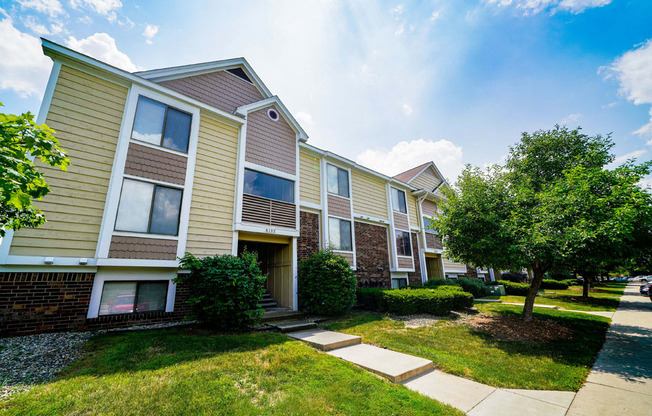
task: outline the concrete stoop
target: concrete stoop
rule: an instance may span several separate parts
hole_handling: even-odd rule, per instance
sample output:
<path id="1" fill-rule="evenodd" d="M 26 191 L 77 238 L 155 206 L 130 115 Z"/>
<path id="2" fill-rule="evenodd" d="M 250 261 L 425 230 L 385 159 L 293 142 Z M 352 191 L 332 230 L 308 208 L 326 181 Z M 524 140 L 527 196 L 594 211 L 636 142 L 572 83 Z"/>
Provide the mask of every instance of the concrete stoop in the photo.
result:
<path id="1" fill-rule="evenodd" d="M 287 321 L 281 321 L 273 322 L 269 323 L 269 325 L 278 329 L 283 333 L 296 333 L 296 331 L 300 331 L 311 330 L 317 328 L 317 326 L 314 322 L 310 321 L 300 320 L 291 320 Z M 291 336 L 293 335 L 287 334 Z"/>
<path id="2" fill-rule="evenodd" d="M 361 337 L 330 331 L 319 329 L 309 329 L 311 330 L 287 333 L 288 336 L 303 341 L 320 350 L 325 351 L 330 351 L 339 348 L 347 347 L 361 343 Z"/>

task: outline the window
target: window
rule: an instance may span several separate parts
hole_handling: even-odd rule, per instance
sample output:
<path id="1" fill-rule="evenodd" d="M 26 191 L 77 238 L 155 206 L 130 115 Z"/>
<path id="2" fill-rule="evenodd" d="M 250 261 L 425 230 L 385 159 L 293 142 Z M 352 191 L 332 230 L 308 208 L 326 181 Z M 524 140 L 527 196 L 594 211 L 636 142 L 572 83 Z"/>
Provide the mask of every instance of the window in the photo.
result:
<path id="1" fill-rule="evenodd" d="M 250 79 L 242 68 L 233 68 L 226 71 L 234 75 L 247 82 L 252 83 L 251 79 Z"/>
<path id="2" fill-rule="evenodd" d="M 244 193 L 270 199 L 294 203 L 294 183 L 293 181 L 251 170 L 245 168 L 244 185 Z"/>
<path id="3" fill-rule="evenodd" d="M 273 121 L 278 121 L 279 119 L 279 115 L 277 111 L 273 109 L 269 109 L 267 112 L 269 118 Z"/>
<path id="4" fill-rule="evenodd" d="M 397 249 L 397 254 L 401 256 L 412 256 L 411 250 L 410 233 L 404 231 L 400 231 L 396 230 L 395 233 L 395 237 Z"/>
<path id="5" fill-rule="evenodd" d="M 335 218 L 329 218 L 329 238 L 331 246 L 335 250 L 352 251 L 352 245 L 351 222 Z"/>
<path id="6" fill-rule="evenodd" d="M 129 179 L 124 179 L 115 226 L 115 231 L 124 231 L 171 235 L 178 235 L 178 230 L 182 194 L 181 190 Z"/>
<path id="7" fill-rule="evenodd" d="M 188 151 L 188 146 L 192 115 L 181 111 L 145 97 L 139 95 L 137 108 L 131 138 L 137 140 L 160 146 L 185 153 Z"/>
<path id="8" fill-rule="evenodd" d="M 435 233 L 436 235 L 436 231 L 432 228 L 433 223 L 434 225 L 434 220 L 430 218 L 426 217 L 423 217 L 423 226 L 425 231 L 431 233 Z"/>
<path id="9" fill-rule="evenodd" d="M 407 213 L 405 192 L 395 188 L 391 188 L 392 200 L 392 204 L 393 210 L 402 212 L 403 213 Z"/>
<path id="10" fill-rule="evenodd" d="M 99 315 L 110 315 L 149 312 L 165 311 L 166 305 L 168 286 L 168 281 L 112 281 L 104 283 L 100 304 Z"/>
<path id="11" fill-rule="evenodd" d="M 392 278 L 391 281 L 391 285 L 392 289 L 399 289 L 403 287 L 407 287 L 408 283 L 408 279 L 406 278 Z"/>
<path id="12" fill-rule="evenodd" d="M 327 172 L 328 192 L 336 194 L 345 197 L 349 198 L 349 182 L 348 171 L 329 164 L 327 167 Z"/>

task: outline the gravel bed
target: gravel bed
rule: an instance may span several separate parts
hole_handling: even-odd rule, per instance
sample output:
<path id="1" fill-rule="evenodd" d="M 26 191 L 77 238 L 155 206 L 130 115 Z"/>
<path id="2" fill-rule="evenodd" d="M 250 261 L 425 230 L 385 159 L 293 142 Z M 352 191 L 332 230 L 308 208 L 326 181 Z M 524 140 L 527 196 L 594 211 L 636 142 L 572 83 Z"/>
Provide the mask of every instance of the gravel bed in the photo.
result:
<path id="1" fill-rule="evenodd" d="M 170 323 L 143 325 L 105 330 L 40 334 L 5 338 L 0 338 L 0 400 L 5 400 L 15 393 L 29 390 L 37 384 L 53 380 L 58 372 L 74 361 L 82 357 L 83 353 L 83 345 L 92 337 L 101 333 L 160 329 L 191 324 L 191 322 L 174 322 Z"/>
<path id="2" fill-rule="evenodd" d="M 401 321 L 405 323 L 406 328 L 417 328 L 426 326 L 430 326 L 439 321 L 441 319 L 429 314 L 414 314 L 412 315 L 393 315 L 388 318 L 395 321 Z"/>

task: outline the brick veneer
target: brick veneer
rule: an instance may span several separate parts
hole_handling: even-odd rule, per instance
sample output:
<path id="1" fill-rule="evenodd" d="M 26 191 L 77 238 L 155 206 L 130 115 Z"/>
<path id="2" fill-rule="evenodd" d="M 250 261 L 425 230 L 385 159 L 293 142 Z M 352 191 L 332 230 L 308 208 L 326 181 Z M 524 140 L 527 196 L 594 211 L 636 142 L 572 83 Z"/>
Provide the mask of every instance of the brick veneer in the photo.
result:
<path id="1" fill-rule="evenodd" d="M 416 285 L 420 286 L 423 284 L 422 281 L 420 263 L 420 258 L 419 254 L 420 250 L 420 247 L 418 243 L 418 233 L 411 233 L 412 243 L 412 250 L 413 254 L 415 271 L 413 272 L 408 272 L 408 279 L 410 285 Z"/>
<path id="2" fill-rule="evenodd" d="M 368 287 L 380 287 L 391 288 L 391 280 L 388 248 L 387 231 L 386 227 L 369 224 L 355 221 L 354 225 L 355 231 L 356 255 L 357 264 L 356 273 L 359 286 Z"/>
<path id="3" fill-rule="evenodd" d="M 319 251 L 319 215 L 303 211 L 300 211 L 300 235 L 297 241 L 297 254 L 299 260 L 306 258 L 311 254 Z"/>
<path id="4" fill-rule="evenodd" d="M 137 324 L 156 323 L 182 320 L 190 311 L 189 306 L 185 302 L 188 293 L 178 285 L 176 295 L 174 312 L 160 312 L 101 317 L 92 319 L 86 319 L 95 273 L 9 273 L 0 273 L 0 335 L 16 335 L 82 329 L 111 328 Z"/>

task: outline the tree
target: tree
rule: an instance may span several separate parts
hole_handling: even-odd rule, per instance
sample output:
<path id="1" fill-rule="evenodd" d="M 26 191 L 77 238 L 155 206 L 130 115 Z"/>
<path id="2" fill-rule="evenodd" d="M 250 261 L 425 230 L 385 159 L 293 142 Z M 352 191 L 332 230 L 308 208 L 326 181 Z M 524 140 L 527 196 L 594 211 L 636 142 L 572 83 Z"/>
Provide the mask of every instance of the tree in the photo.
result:
<path id="1" fill-rule="evenodd" d="M 614 160 L 610 152 L 613 144 L 609 137 L 596 136 L 590 137 L 581 133 L 580 129 L 571 130 L 556 125 L 553 130 L 522 134 L 521 141 L 511 148 L 505 166 L 493 166 L 485 171 L 469 166 L 463 171 L 454 189 L 444 190 L 446 198 L 440 206 L 442 213 L 433 224 L 444 241 L 448 255 L 458 261 L 499 269 L 520 270 L 527 267 L 534 273 L 525 302 L 523 320 L 531 321 L 534 300 L 546 272 L 605 254 L 605 247 L 617 243 L 619 248 L 624 248 L 627 241 L 632 241 L 637 219 L 647 200 L 641 195 L 648 194 L 635 183 L 651 170 L 649 165 L 634 166 L 631 162 L 611 171 L 604 167 Z M 617 256 L 625 252 L 617 251 Z"/>
<path id="2" fill-rule="evenodd" d="M 45 124 L 36 124 L 33 120 L 33 116 L 30 112 L 17 115 L 0 113 L 0 237 L 4 237 L 6 229 L 18 230 L 23 227 L 38 227 L 46 221 L 45 216 L 41 210 L 31 204 L 33 199 L 42 199 L 49 191 L 49 187 L 42 173 L 38 171 L 32 159 L 39 159 L 41 162 L 65 171 L 69 161 L 65 152 L 59 147 L 59 143 L 54 136 L 54 131 Z"/>

